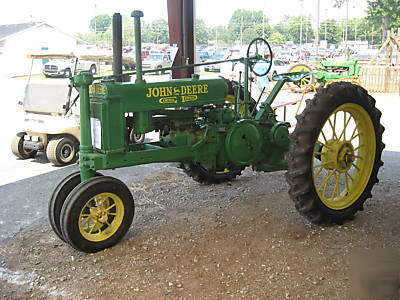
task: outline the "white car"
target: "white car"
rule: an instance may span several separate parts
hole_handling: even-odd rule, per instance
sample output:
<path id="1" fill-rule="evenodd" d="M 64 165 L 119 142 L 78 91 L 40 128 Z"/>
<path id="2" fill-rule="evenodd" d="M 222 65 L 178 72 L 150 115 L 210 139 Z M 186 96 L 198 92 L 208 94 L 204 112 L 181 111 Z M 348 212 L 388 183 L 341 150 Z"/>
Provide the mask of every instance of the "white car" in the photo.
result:
<path id="1" fill-rule="evenodd" d="M 142 67 L 144 70 L 149 69 L 159 69 L 164 68 L 171 67 L 172 63 L 172 61 L 170 57 L 170 55 L 166 54 L 158 53 L 160 54 L 151 54 L 144 59 L 142 63 Z M 162 74 L 160 73 L 164 73 L 160 71 L 156 73 Z"/>
<path id="2" fill-rule="evenodd" d="M 74 70 L 88 70 L 93 74 L 97 74 L 97 66 L 95 62 L 81 60 L 74 58 L 70 59 L 53 59 L 43 65 L 43 69 L 42 70 L 43 74 L 47 77 L 62 77 L 69 78 L 74 74 Z M 74 67 L 76 63 L 76 68 Z"/>

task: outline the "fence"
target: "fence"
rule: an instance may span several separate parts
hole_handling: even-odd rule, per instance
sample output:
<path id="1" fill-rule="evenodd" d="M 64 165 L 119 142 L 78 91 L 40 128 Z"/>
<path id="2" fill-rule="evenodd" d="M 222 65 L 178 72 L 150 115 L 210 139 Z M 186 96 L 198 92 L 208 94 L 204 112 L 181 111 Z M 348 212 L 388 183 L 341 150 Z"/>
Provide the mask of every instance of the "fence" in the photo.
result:
<path id="1" fill-rule="evenodd" d="M 362 67 L 360 78 L 360 84 L 370 92 L 400 93 L 400 66 L 369 66 L 367 65 Z"/>

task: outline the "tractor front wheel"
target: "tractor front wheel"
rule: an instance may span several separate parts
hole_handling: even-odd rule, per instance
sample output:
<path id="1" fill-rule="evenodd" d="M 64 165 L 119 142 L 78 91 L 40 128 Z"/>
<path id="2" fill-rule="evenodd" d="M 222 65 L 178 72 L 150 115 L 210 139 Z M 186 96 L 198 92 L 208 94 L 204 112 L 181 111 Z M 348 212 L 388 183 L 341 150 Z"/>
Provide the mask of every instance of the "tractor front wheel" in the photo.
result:
<path id="1" fill-rule="evenodd" d="M 61 211 L 66 199 L 70 193 L 77 185 L 81 183 L 80 171 L 76 171 L 66 177 L 58 183 L 51 196 L 48 207 L 48 215 L 50 224 L 53 230 L 56 234 L 61 240 L 66 241 L 62 234 L 61 230 L 60 217 Z M 96 172 L 94 176 L 102 176 L 102 174 Z"/>
<path id="2" fill-rule="evenodd" d="M 91 178 L 81 183 L 70 192 L 63 206 L 60 214 L 62 235 L 71 246 L 78 250 L 89 253 L 96 252 L 115 245 L 126 233 L 130 229 L 134 214 L 134 203 L 132 195 L 127 186 L 116 178 L 105 176 Z"/>
<path id="3" fill-rule="evenodd" d="M 307 105 L 302 114 L 297 116 L 297 125 L 290 137 L 291 141 L 291 146 L 288 156 L 288 170 L 286 177 L 290 187 L 289 193 L 298 211 L 310 221 L 316 224 L 342 223 L 348 219 L 352 219 L 358 210 L 363 210 L 363 203 L 370 197 L 373 186 L 378 182 L 377 175 L 379 169 L 383 164 L 381 157 L 384 146 L 382 142 L 382 135 L 384 128 L 380 122 L 381 113 L 375 106 L 375 101 L 362 87 L 343 82 L 330 84 L 327 88 L 321 88 L 311 101 L 307 100 Z"/>

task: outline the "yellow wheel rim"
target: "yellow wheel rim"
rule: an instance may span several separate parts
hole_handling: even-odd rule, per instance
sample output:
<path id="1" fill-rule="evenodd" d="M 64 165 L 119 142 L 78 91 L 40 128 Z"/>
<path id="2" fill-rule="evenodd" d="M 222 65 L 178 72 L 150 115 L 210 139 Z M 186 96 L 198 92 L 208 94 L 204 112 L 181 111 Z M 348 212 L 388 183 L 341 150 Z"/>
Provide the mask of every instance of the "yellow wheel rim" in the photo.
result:
<path id="1" fill-rule="evenodd" d="M 290 70 L 291 74 L 293 72 L 311 72 L 311 69 L 305 66 L 295 66 Z M 312 75 L 306 77 L 299 81 L 301 86 L 311 84 L 312 82 Z"/>
<path id="2" fill-rule="evenodd" d="M 124 205 L 120 197 L 112 193 L 100 193 L 88 200 L 82 209 L 79 216 L 78 224 L 81 235 L 88 241 L 97 242 L 103 241 L 111 237 L 120 227 L 122 223 L 124 215 Z"/>
<path id="3" fill-rule="evenodd" d="M 326 121 L 321 130 L 314 148 L 312 163 L 312 170 L 313 182 L 315 189 L 324 205 L 331 209 L 338 210 L 344 209 L 352 205 L 361 195 L 365 189 L 371 175 L 375 159 L 376 145 L 376 140 L 374 128 L 371 118 L 365 109 L 361 106 L 357 104 L 344 104 L 337 108 Z"/>

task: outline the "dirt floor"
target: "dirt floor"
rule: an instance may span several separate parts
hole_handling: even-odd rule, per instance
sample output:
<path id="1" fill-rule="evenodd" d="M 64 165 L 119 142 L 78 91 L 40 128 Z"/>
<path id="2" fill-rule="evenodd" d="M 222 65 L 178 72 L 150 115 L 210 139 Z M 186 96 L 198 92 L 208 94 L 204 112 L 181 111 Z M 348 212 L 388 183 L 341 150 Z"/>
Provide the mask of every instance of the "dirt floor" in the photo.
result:
<path id="1" fill-rule="evenodd" d="M 310 224 L 298 214 L 287 193 L 288 188 L 283 172 L 269 173 L 257 173 L 247 169 L 235 181 L 218 185 L 200 185 L 189 178 L 179 169 L 171 167 L 160 173 L 149 177 L 131 187 L 136 200 L 136 215 L 130 231 L 120 243 L 112 248 L 93 254 L 87 254 L 76 251 L 58 239 L 45 219 L 19 233 L 0 248 L 0 299 L 127 299 L 224 299 L 228 298 L 265 299 L 351 299 L 351 267 L 354 263 L 352 257 L 364 249 L 400 249 L 399 203 L 400 182 L 382 182 L 375 186 L 373 196 L 365 206 L 365 211 L 358 213 L 355 219 L 341 226 L 319 227 Z M 394 281 L 390 278 L 383 284 L 374 282 L 368 286 L 375 291 L 386 284 L 386 288 L 399 291 L 399 279 L 398 259 L 394 259 Z M 363 260 L 356 271 L 374 265 L 370 257 Z"/>

